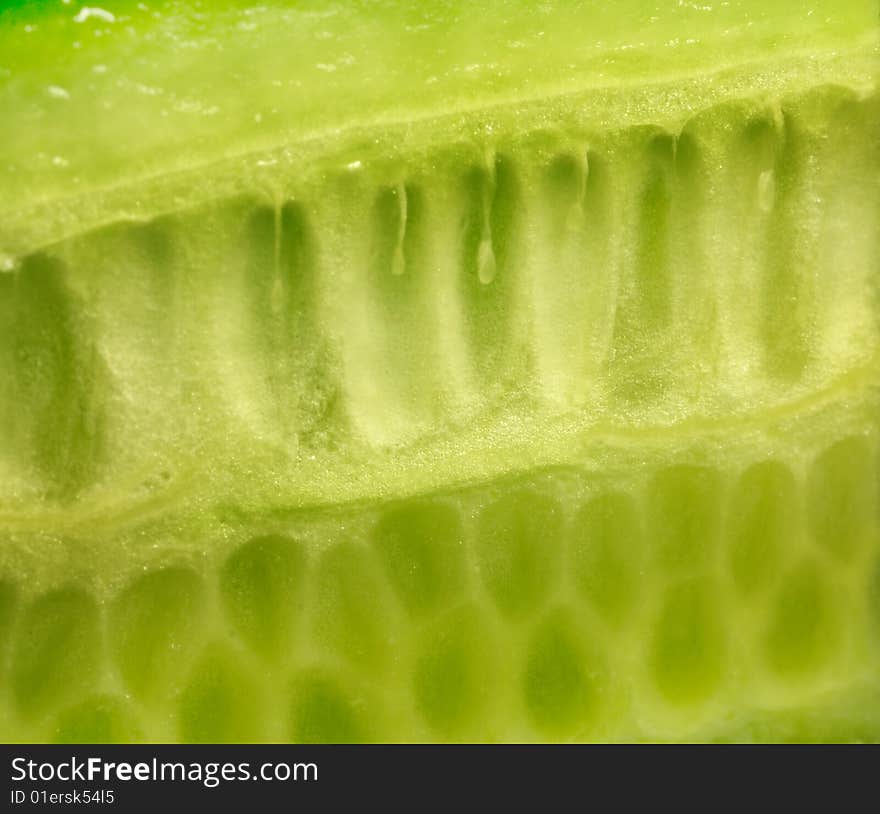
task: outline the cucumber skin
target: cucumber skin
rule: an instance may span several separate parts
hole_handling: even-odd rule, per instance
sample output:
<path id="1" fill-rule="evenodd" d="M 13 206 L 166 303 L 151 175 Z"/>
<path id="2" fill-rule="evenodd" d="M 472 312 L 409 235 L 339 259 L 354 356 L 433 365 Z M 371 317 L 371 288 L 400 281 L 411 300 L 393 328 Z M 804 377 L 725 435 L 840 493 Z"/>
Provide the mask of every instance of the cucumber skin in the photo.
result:
<path id="1" fill-rule="evenodd" d="M 5 264 L 2 369 L 17 395 L 0 409 L 5 435 L 2 578 L 0 585 L 0 731 L 11 740 L 880 740 L 878 689 L 877 383 L 876 292 L 876 184 L 876 95 L 834 67 L 835 86 L 756 101 L 712 101 L 699 116 L 658 122 L 649 107 L 611 134 L 577 124 L 493 140 L 491 157 L 467 144 L 442 160 L 469 168 L 462 192 L 479 248 L 485 197 L 509 194 L 529 213 L 555 199 L 568 227 L 571 194 L 581 194 L 582 161 L 595 178 L 609 147 L 638 156 L 624 186 L 633 193 L 636 229 L 659 235 L 657 212 L 678 217 L 673 242 L 702 223 L 668 196 L 687 179 L 665 153 L 690 142 L 698 155 L 736 161 L 721 133 L 785 132 L 780 153 L 753 180 L 750 215 L 763 211 L 774 176 L 769 255 L 755 266 L 766 315 L 727 337 L 750 339 L 728 355 L 750 373 L 725 382 L 711 343 L 702 359 L 718 392 L 704 402 L 668 349 L 706 342 L 700 325 L 680 318 L 705 302 L 686 298 L 687 278 L 652 293 L 653 277 L 638 277 L 669 249 L 653 238 L 636 246 L 613 285 L 637 284 L 612 332 L 604 403 L 568 388 L 578 380 L 559 360 L 571 337 L 553 334 L 554 314 L 577 314 L 577 305 L 507 287 L 508 274 L 460 293 L 466 353 L 450 370 L 438 365 L 432 322 L 417 318 L 373 343 L 374 332 L 346 335 L 347 311 L 327 333 L 327 293 L 257 276 L 243 288 L 244 313 L 226 307 L 223 290 L 243 270 L 301 268 L 328 243 L 358 258 L 373 241 L 392 257 L 407 196 L 406 260 L 431 251 L 430 231 L 418 232 L 419 190 L 429 190 L 439 153 L 430 126 L 403 147 L 358 148 L 358 133 L 319 151 L 310 175 L 302 176 L 303 155 L 289 161 L 266 195 L 211 188 L 218 176 L 242 177 L 241 159 L 214 172 L 183 211 L 171 187 L 128 181 L 119 201 L 146 187 L 147 223 L 128 223 L 113 200 L 95 217 L 75 214 L 47 241 L 30 202 L 2 233 Z M 450 302 L 443 280 L 414 296 L 381 262 L 353 304 L 371 303 L 373 324 L 391 325 L 422 296 Z M 848 231 L 848 250 L 811 266 L 837 287 L 824 311 L 786 270 L 802 259 L 789 231 L 820 249 Z M 810 243 L 810 194 L 819 188 L 835 203 L 821 238 Z M 354 195 L 368 242 L 333 243 Z M 222 239 L 231 223 L 257 248 L 242 262 Z M 503 355 L 510 312 L 537 327 Z M 491 235 L 518 233 L 492 199 Z M 819 183 L 802 173 L 804 156 L 821 157 Z M 426 327 L 427 340 L 400 351 L 400 337 Z M 729 258 L 701 266 L 697 291 Z M 456 221 L 462 201 L 453 201 L 434 224 Z M 305 336 L 307 353 L 287 354 L 284 344 Z M 761 136 L 736 176 L 765 150 Z M 443 398 L 426 397 L 421 382 L 433 379 Z M 260 148 L 247 162 L 273 161 L 277 153 Z M 794 297 L 799 307 L 778 315 L 778 302 Z M 486 384 L 511 369 L 499 392 Z"/>

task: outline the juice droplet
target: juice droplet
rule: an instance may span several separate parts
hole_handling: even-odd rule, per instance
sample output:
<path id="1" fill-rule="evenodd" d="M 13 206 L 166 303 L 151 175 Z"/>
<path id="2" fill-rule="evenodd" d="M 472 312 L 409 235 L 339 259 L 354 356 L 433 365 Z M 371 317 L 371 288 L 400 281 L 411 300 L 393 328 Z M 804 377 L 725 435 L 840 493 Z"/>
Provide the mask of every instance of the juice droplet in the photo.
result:
<path id="1" fill-rule="evenodd" d="M 477 260 L 478 280 L 486 286 L 492 282 L 496 274 L 496 260 L 492 242 L 492 228 L 491 219 L 496 180 L 495 175 L 495 157 L 493 149 L 487 149 L 484 155 L 484 160 L 487 171 L 487 183 L 483 186 L 482 203 L 482 218 L 481 237 L 477 252 Z"/>
<path id="2" fill-rule="evenodd" d="M 105 9 L 96 7 L 82 7 L 76 16 L 73 18 L 75 23 L 83 23 L 92 18 L 108 23 L 116 23 L 116 16 L 111 12 Z"/>
<path id="3" fill-rule="evenodd" d="M 407 193 L 404 184 L 399 184 L 396 190 L 396 195 L 399 206 L 399 222 L 398 229 L 394 251 L 392 256 L 391 271 L 394 276 L 402 276 L 405 272 L 405 267 L 404 242 L 406 233 L 407 221 Z"/>
<path id="4" fill-rule="evenodd" d="M 488 237 L 484 237 L 481 241 L 478 248 L 478 278 L 482 284 L 488 284 L 492 282 L 496 273 L 496 261 L 491 241 Z"/>
<path id="5" fill-rule="evenodd" d="M 771 212 L 775 201 L 775 179 L 773 169 L 769 169 L 761 172 L 758 181 L 758 205 L 763 212 Z"/>
<path id="6" fill-rule="evenodd" d="M 576 196 L 572 203 L 566 216 L 565 228 L 568 233 L 576 233 L 583 230 L 585 217 L 584 206 L 589 170 L 588 153 L 584 152 L 579 158 L 577 163 L 578 169 L 577 181 L 578 185 Z"/>

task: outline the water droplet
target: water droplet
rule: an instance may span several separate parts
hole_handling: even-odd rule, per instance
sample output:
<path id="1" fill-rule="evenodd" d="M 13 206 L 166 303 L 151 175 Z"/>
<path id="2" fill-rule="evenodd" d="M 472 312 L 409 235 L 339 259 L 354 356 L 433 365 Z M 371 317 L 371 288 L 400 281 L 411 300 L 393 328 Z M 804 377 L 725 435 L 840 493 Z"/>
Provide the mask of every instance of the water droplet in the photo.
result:
<path id="1" fill-rule="evenodd" d="M 52 98 L 65 99 L 70 99 L 70 93 L 66 89 L 59 86 L 51 85 L 47 87 L 47 91 Z"/>
<path id="2" fill-rule="evenodd" d="M 775 179 L 773 169 L 762 171 L 758 179 L 758 204 L 762 212 L 770 212 L 773 207 L 775 199 Z"/>
<path id="3" fill-rule="evenodd" d="M 82 7 L 76 16 L 73 18 L 75 23 L 82 23 L 92 18 L 95 18 L 110 23 L 114 23 L 116 19 L 115 15 L 109 11 L 98 7 Z"/>
<path id="4" fill-rule="evenodd" d="M 399 209 L 399 224 L 395 248 L 392 256 L 391 271 L 393 275 L 399 276 L 405 273 L 405 257 L 403 248 L 406 234 L 408 211 L 408 204 L 406 187 L 401 183 L 395 190 L 395 194 L 398 201 Z"/>
<path id="5" fill-rule="evenodd" d="M 496 273 L 496 261 L 493 248 L 491 242 L 487 237 L 481 240 L 478 249 L 478 278 L 482 284 L 486 285 L 492 282 Z"/>

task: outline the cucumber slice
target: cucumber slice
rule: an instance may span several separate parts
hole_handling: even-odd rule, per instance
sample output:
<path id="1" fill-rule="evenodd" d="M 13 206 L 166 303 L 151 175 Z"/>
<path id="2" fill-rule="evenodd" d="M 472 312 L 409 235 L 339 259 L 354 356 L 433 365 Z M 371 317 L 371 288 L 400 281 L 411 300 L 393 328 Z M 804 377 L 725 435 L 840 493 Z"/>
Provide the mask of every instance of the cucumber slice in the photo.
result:
<path id="1" fill-rule="evenodd" d="M 566 4 L 460 4 L 226 3 L 194 3 L 16 4 L 0 25 L 0 439 L 0 729 L 6 741 L 165 741 L 880 740 L 880 102 L 875 4 L 818 2 L 796 19 L 784 4 Z"/>

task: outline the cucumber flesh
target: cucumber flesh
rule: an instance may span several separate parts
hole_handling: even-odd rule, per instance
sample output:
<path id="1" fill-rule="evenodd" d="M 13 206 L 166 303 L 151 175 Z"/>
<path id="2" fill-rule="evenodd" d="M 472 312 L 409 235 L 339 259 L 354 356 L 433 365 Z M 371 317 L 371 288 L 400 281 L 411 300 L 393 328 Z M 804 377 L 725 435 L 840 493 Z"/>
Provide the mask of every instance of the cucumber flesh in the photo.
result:
<path id="1" fill-rule="evenodd" d="M 496 4 L 466 15 L 463 4 L 246 4 L 224 1 L 208 15 L 194 3 L 108 4 L 88 13 L 59 4 L 21 4 L 0 15 L 0 195 L 0 729 L 6 741 L 880 740 L 880 94 L 877 89 L 877 20 L 873 3 L 819 3 L 797 20 L 782 3 L 674 4 L 649 16 L 641 3 L 549 5 L 542 11 Z"/>
<path id="2" fill-rule="evenodd" d="M 346 146 L 362 152 L 379 139 L 380 152 L 408 151 L 408 139 L 445 143 L 453 138 L 490 143 L 502 132 L 520 133 L 573 121 L 614 128 L 633 122 L 678 127 L 687 116 L 722 100 L 781 94 L 831 82 L 862 88 L 875 86 L 879 34 L 874 0 L 816 0 L 794 14 L 790 3 L 729 0 L 725 3 L 663 3 L 650 7 L 638 0 L 531 5 L 492 0 L 476 9 L 462 1 L 406 4 L 393 0 L 365 3 L 317 1 L 294 3 L 223 0 L 206 5 L 184 0 L 111 0 L 85 8 L 105 11 L 91 14 L 52 0 L 5 3 L 0 15 L 0 112 L 0 251 L 10 263 L 17 255 L 92 224 L 177 209 L 187 200 L 269 185 L 284 193 L 290 179 L 302 176 L 302 165 Z M 230 174 L 221 181 L 215 165 L 231 163 Z M 176 184 L 171 175 L 196 173 Z"/>

